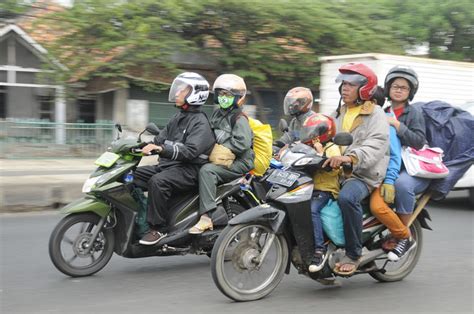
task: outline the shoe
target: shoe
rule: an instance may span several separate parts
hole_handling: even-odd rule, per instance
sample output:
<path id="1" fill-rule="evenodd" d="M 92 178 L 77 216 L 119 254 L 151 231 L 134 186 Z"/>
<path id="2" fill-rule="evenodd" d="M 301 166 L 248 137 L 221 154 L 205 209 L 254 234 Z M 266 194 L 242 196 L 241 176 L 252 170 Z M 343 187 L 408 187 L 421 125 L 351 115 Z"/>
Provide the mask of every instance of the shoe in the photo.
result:
<path id="1" fill-rule="evenodd" d="M 201 217 L 197 224 L 190 228 L 188 232 L 191 234 L 200 234 L 207 230 L 213 230 L 213 223 L 211 218 L 206 216 L 201 216 Z"/>
<path id="2" fill-rule="evenodd" d="M 397 246 L 391 251 L 387 254 L 387 258 L 391 261 L 397 261 L 399 260 L 410 251 L 414 248 L 416 247 L 416 241 L 411 241 L 408 237 L 407 239 L 403 239 L 399 240 Z"/>
<path id="3" fill-rule="evenodd" d="M 145 234 L 139 241 L 139 243 L 143 245 L 153 245 L 157 243 L 167 235 L 156 230 L 152 230 Z"/>
<path id="4" fill-rule="evenodd" d="M 315 251 L 313 258 L 309 267 L 308 268 L 309 272 L 313 273 L 316 272 L 320 271 L 323 268 L 326 261 L 328 255 L 323 251 Z"/>

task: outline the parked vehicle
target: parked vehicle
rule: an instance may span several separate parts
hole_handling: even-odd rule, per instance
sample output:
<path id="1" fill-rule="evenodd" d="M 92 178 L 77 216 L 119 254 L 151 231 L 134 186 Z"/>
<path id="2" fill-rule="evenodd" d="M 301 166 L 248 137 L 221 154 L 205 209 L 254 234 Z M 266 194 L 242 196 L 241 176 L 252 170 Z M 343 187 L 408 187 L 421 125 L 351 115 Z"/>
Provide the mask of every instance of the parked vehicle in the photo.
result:
<path id="1" fill-rule="evenodd" d="M 221 232 L 212 252 L 211 267 L 213 280 L 223 294 L 236 301 L 248 301 L 260 299 L 271 293 L 278 285 L 285 273 L 289 274 L 291 262 L 299 273 L 325 284 L 332 284 L 336 275 L 333 271 L 336 264 L 344 255 L 344 249 L 330 242 L 328 249 L 328 258 L 324 266 L 319 272 L 311 273 L 307 270 L 314 253 L 313 230 L 310 205 L 313 189 L 312 174 L 315 169 L 320 169 L 326 158 L 316 155 L 313 149 L 305 150 L 302 143 L 290 146 L 286 155 L 282 157 L 283 164 L 291 163 L 288 168 L 274 171 L 267 179 L 272 185 L 267 195 L 267 203 L 252 208 L 231 219 L 227 227 Z M 407 276 L 415 267 L 421 254 L 423 243 L 422 228 L 430 229 L 426 221 L 430 217 L 424 207 L 430 195 L 423 195 L 414 213 L 415 220 L 410 225 L 410 230 L 417 246 L 397 262 L 392 262 L 387 259 L 387 253 L 382 249 L 381 245 L 388 235 L 388 230 L 366 208 L 363 217 L 363 255 L 356 274 L 368 274 L 381 282 L 387 282 L 400 280 Z M 339 145 L 348 145 L 353 141 L 349 133 L 335 135 L 334 142 Z"/>
<path id="2" fill-rule="evenodd" d="M 242 212 L 247 208 L 261 204 L 251 189 L 255 184 L 250 174 L 244 184 L 238 179 L 218 187 L 217 200 L 226 211 L 215 213 L 214 230 L 209 230 L 199 235 L 190 235 L 187 230 L 198 222 L 199 196 L 197 190 L 179 194 L 172 198 L 169 205 L 169 218 L 166 237 L 153 246 L 140 245 L 136 222 L 139 209 L 139 204 L 132 194 L 134 188 L 131 179 L 143 155 L 140 148 L 146 144 L 141 141 L 142 132 L 138 139 L 128 139 L 118 138 L 111 144 L 111 151 L 104 153 L 96 162 L 99 166 L 90 176 L 83 187 L 84 197 L 62 208 L 61 212 L 66 215 L 53 230 L 49 242 L 49 255 L 57 269 L 67 275 L 74 277 L 89 276 L 99 271 L 107 264 L 114 252 L 123 257 L 133 258 L 155 256 L 194 254 L 210 254 L 215 241 L 229 219 Z M 158 127 L 150 123 L 145 129 L 154 135 L 159 133 Z M 121 126 L 117 127 L 121 133 Z"/>

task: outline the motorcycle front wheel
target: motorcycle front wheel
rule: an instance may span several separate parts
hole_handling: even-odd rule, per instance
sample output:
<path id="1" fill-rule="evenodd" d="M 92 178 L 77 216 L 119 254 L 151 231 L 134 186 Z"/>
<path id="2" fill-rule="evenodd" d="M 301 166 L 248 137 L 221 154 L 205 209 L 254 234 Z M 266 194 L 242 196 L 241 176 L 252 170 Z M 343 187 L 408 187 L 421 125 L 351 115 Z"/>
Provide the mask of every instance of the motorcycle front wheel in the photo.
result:
<path id="1" fill-rule="evenodd" d="M 410 227 L 410 230 L 413 240 L 416 241 L 416 246 L 406 254 L 400 260 L 396 262 L 387 261 L 386 259 L 379 260 L 375 262 L 380 269 L 385 265 L 385 272 L 383 273 L 379 271 L 369 272 L 369 275 L 375 279 L 381 282 L 389 282 L 400 281 L 411 273 L 415 267 L 420 257 L 422 251 L 423 243 L 423 239 L 422 228 L 419 222 L 416 219 Z"/>
<path id="2" fill-rule="evenodd" d="M 258 260 L 265 244 L 274 234 L 267 226 L 256 224 L 241 224 L 243 225 L 228 226 L 223 230 L 216 243 L 212 252 L 211 267 L 213 280 L 221 292 L 228 297 L 236 301 L 249 301 L 261 299 L 271 293 L 277 286 L 281 280 L 288 262 L 289 255 L 287 242 L 283 235 L 275 235 L 274 239 L 264 259 L 259 265 Z"/>
<path id="3" fill-rule="evenodd" d="M 113 230 L 102 228 L 93 242 L 89 251 L 86 250 L 89 244 L 95 229 L 100 220 L 99 216 L 93 213 L 82 213 L 66 216 L 60 221 L 51 234 L 49 242 L 49 254 L 53 263 L 58 270 L 67 275 L 73 277 L 81 277 L 91 275 L 101 270 L 108 262 L 113 255 L 114 247 L 114 235 Z"/>

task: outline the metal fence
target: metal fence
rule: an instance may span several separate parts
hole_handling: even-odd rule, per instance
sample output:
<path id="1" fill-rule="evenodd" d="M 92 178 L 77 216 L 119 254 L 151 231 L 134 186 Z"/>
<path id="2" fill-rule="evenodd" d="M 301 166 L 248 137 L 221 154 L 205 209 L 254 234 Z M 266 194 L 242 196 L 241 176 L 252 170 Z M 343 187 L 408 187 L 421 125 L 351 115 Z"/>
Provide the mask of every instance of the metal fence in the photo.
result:
<path id="1" fill-rule="evenodd" d="M 114 135 L 114 124 L 109 121 L 98 121 L 95 123 L 59 123 L 40 120 L 25 120 L 7 119 L 0 122 L 0 158 L 51 158 L 74 157 L 93 157 L 97 156 L 105 150 L 110 144 Z"/>

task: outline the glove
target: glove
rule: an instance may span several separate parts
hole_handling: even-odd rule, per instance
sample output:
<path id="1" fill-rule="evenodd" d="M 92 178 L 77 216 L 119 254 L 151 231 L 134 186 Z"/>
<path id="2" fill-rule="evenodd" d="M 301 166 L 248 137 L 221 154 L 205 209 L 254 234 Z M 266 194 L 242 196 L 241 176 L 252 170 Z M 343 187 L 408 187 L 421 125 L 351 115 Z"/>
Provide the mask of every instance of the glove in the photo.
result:
<path id="1" fill-rule="evenodd" d="M 395 195 L 395 189 L 394 185 L 390 184 L 382 184 L 380 192 L 381 192 L 381 195 L 386 203 L 389 204 L 390 204 L 394 203 Z"/>

